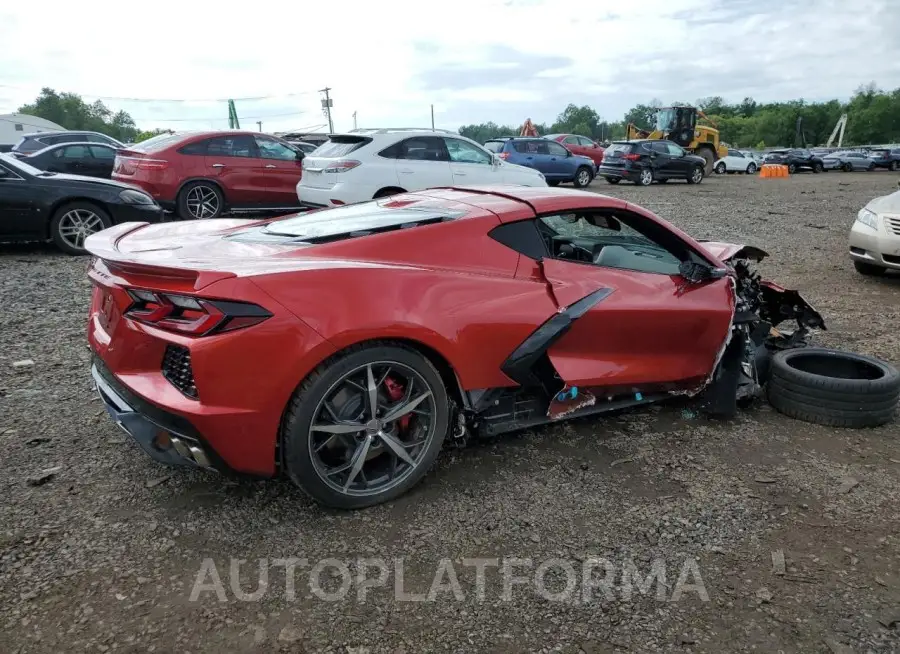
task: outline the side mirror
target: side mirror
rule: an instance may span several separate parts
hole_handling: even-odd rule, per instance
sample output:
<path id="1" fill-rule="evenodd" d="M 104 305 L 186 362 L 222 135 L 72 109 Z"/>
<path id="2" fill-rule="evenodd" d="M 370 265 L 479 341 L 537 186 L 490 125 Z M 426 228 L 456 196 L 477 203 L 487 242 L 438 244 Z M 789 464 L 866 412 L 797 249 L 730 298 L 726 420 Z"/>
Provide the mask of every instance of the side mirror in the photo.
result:
<path id="1" fill-rule="evenodd" d="M 679 266 L 679 273 L 688 283 L 697 284 L 710 279 L 719 279 L 726 276 L 728 273 L 727 269 L 721 268 L 714 268 L 706 264 L 684 261 Z"/>

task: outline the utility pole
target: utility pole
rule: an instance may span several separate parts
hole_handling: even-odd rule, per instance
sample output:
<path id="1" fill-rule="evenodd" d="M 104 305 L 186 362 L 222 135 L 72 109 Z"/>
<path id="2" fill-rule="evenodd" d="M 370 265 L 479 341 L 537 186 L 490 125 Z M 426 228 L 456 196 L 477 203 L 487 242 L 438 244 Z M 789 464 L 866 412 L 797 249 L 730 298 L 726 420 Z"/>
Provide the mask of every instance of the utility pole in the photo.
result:
<path id="1" fill-rule="evenodd" d="M 333 102 L 329 95 L 331 88 L 327 86 L 319 91 L 325 93 L 325 97 L 322 101 L 322 106 L 326 114 L 328 120 L 329 128 L 329 132 L 333 134 L 333 125 L 331 113 L 331 109 L 333 106 Z"/>
<path id="2" fill-rule="evenodd" d="M 256 121 L 257 124 L 259 129 L 259 132 L 262 132 L 262 121 Z"/>
<path id="3" fill-rule="evenodd" d="M 355 110 L 352 115 L 353 121 L 353 129 L 356 130 L 357 128 L 357 113 Z"/>
<path id="4" fill-rule="evenodd" d="M 434 106 L 432 103 L 430 107 L 431 111 L 431 125 L 433 131 L 435 129 L 434 116 Z"/>

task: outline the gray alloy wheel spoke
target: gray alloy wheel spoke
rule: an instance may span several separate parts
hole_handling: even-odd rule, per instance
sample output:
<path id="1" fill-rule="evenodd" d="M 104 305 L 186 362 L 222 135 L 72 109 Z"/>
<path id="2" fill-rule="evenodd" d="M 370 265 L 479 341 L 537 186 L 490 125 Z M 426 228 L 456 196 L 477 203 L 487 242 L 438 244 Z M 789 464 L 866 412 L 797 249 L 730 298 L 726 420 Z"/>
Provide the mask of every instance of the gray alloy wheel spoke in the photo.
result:
<path id="1" fill-rule="evenodd" d="M 377 418 L 378 404 L 378 386 L 375 381 L 372 365 L 370 363 L 367 367 L 367 388 L 368 402 L 370 413 L 370 418 L 373 419 Z"/>
<path id="2" fill-rule="evenodd" d="M 392 422 L 410 413 L 420 404 L 431 396 L 431 391 L 426 391 L 426 392 L 394 409 L 384 416 L 383 420 L 385 423 Z"/>
<path id="3" fill-rule="evenodd" d="M 390 434 L 381 431 L 378 435 L 388 448 L 399 458 L 410 466 L 415 466 L 415 461 L 406 450 L 402 444 Z"/>
<path id="4" fill-rule="evenodd" d="M 359 432 L 365 430 L 365 425 L 349 422 L 340 422 L 336 424 L 314 424 L 310 429 L 313 431 L 335 434 L 349 434 Z"/>
<path id="5" fill-rule="evenodd" d="M 361 472 L 371 445 L 371 439 L 367 437 L 359 446 L 355 452 L 351 461 L 352 466 L 350 472 L 344 485 L 344 490 L 348 490 L 356 478 Z"/>
<path id="6" fill-rule="evenodd" d="M 58 228 L 58 233 L 67 244 L 81 250 L 86 237 L 103 229 L 103 223 L 98 214 L 86 209 L 72 209 L 61 217 Z"/>

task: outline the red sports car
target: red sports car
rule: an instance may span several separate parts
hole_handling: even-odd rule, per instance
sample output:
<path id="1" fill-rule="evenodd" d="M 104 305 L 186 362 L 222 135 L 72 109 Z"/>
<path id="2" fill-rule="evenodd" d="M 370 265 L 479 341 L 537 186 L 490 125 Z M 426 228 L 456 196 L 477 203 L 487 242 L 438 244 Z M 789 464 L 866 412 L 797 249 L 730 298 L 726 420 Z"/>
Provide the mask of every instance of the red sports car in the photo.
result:
<path id="1" fill-rule="evenodd" d="M 353 509 L 395 498 L 420 481 L 445 445 L 558 420 L 662 400 L 675 395 L 696 395 L 707 411 L 730 413 L 763 382 L 767 350 L 799 343 L 808 328 L 823 327 L 821 317 L 795 293 L 760 280 L 750 265 L 765 253 L 737 245 L 698 242 L 649 211 L 616 198 L 561 189 L 509 187 L 438 188 L 266 221 L 230 220 L 118 225 L 89 237 L 85 246 L 95 256 L 89 275 L 94 285 L 87 335 L 94 354 L 92 375 L 111 415 L 155 460 L 262 476 L 287 475 L 318 502 Z M 785 319 L 798 322 L 790 338 L 772 329 Z"/>

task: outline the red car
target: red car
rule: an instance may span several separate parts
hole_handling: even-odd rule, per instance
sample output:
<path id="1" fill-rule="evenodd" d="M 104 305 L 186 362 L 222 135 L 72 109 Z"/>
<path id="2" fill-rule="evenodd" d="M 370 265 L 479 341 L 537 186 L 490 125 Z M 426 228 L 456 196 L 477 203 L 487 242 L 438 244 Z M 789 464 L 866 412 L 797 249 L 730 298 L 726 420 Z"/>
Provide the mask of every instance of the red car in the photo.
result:
<path id="1" fill-rule="evenodd" d="M 601 164 L 603 158 L 604 150 L 598 143 L 587 137 L 571 134 L 551 134 L 544 137 L 562 143 L 566 148 L 574 154 L 589 157 L 595 162 L 595 168 Z"/>
<path id="2" fill-rule="evenodd" d="M 217 132 L 192 132 L 158 136 L 117 151 L 111 178 L 141 187 L 167 210 L 176 212 L 183 219 L 206 219 L 219 217 L 225 212 L 291 210 L 300 207 L 296 187 L 301 178 L 303 153 L 300 149 L 276 137 L 253 132 L 221 131 Z"/>
<path id="3" fill-rule="evenodd" d="M 775 339 L 768 326 L 796 318 L 795 338 L 823 321 L 797 294 L 759 280 L 747 262 L 765 255 L 756 249 L 720 243 L 700 243 L 647 210 L 615 198 L 569 190 L 504 186 L 434 189 L 264 221 L 235 220 L 118 225 L 89 237 L 85 246 L 95 257 L 88 274 L 94 286 L 88 325 L 93 377 L 111 415 L 158 461 L 264 476 L 286 474 L 316 500 L 333 507 L 356 508 L 388 500 L 408 490 L 424 476 L 444 444 L 695 393 L 712 412 L 733 413 L 738 400 L 759 389 L 762 354 Z"/>

